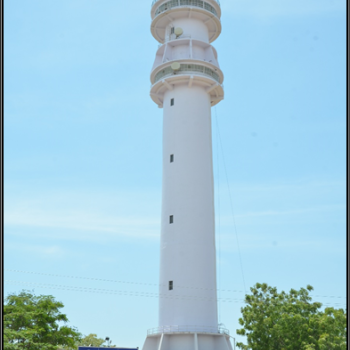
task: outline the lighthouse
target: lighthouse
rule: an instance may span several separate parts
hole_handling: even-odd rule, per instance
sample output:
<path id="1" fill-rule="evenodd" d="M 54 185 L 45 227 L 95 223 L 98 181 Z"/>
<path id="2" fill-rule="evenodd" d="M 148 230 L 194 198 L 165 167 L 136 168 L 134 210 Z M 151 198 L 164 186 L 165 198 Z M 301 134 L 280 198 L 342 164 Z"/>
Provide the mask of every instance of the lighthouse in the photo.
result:
<path id="1" fill-rule="evenodd" d="M 218 326 L 217 305 L 215 230 L 214 194 L 213 177 L 211 125 L 211 108 L 224 98 L 223 84 L 223 74 L 218 63 L 217 52 L 211 44 L 221 33 L 221 8 L 218 0 L 154 0 L 151 7 L 151 33 L 159 43 L 151 75 L 151 98 L 163 111 L 163 174 L 162 197 L 159 290 L 159 323 L 157 327 L 149 329 L 143 350 L 232 350 L 228 331 Z"/>

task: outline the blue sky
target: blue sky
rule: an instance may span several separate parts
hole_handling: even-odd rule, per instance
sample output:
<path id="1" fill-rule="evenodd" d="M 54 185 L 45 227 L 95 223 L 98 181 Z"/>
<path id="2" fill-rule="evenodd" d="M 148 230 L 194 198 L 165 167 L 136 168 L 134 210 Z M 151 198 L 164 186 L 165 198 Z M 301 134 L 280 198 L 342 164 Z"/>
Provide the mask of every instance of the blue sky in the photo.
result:
<path id="1" fill-rule="evenodd" d="M 161 168 L 162 112 L 149 97 L 149 76 L 158 44 L 150 34 L 150 2 L 138 0 L 131 2 L 113 0 L 5 1 L 5 6 L 5 267 L 5 294 L 26 288 L 38 294 L 52 294 L 66 305 L 64 310 L 73 325 L 85 334 L 96 333 L 101 337 L 109 336 L 117 345 L 142 347 L 147 329 L 157 326 L 158 305 L 156 296 L 158 279 L 161 196 Z M 345 145 L 346 101 L 345 0 L 221 0 L 223 33 L 214 43 L 224 75 L 225 100 L 212 109 L 219 298 L 219 319 L 235 336 L 245 291 L 257 282 L 265 282 L 282 290 L 304 287 L 308 284 L 314 286 L 314 299 L 336 307 L 345 307 L 346 296 Z"/>

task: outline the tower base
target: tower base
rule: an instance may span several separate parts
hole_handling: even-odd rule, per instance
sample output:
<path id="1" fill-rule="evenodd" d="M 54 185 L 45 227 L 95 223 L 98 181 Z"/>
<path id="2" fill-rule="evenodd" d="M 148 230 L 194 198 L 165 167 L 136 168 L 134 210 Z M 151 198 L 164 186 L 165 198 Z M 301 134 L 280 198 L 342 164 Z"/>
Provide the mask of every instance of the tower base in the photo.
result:
<path id="1" fill-rule="evenodd" d="M 231 343 L 227 334 L 214 333 L 202 333 L 184 332 L 182 333 L 179 332 L 175 333 L 164 333 L 148 335 L 144 344 L 142 350 L 233 350 Z"/>

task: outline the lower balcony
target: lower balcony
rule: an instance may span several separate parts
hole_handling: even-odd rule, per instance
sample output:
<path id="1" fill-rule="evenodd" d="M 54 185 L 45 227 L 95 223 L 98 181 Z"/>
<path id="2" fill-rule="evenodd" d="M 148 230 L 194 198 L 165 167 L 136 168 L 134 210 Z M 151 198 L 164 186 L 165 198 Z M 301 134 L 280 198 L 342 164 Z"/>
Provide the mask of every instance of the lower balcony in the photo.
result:
<path id="1" fill-rule="evenodd" d="M 201 326 L 195 325 L 191 326 L 183 325 L 184 326 L 178 325 L 170 325 L 168 326 L 163 326 L 150 329 L 147 331 L 147 335 L 150 335 L 166 333 L 199 333 L 220 334 L 224 334 L 229 335 L 229 331 L 227 329 L 220 327 L 215 327 Z"/>
<path id="2" fill-rule="evenodd" d="M 154 80 L 154 84 L 158 82 L 160 80 L 165 77 L 182 74 L 185 73 L 191 73 L 203 75 L 211 77 L 219 83 L 220 83 L 220 78 L 218 74 L 213 70 L 207 67 L 201 65 L 195 64 L 180 64 L 180 69 L 174 71 L 171 66 L 169 66 L 163 69 L 156 74 Z"/>
<path id="3" fill-rule="evenodd" d="M 168 90 L 173 90 L 175 85 L 182 85 L 190 88 L 193 86 L 201 86 L 210 96 L 211 107 L 220 102 L 224 97 L 224 91 L 223 86 L 220 82 L 220 77 L 212 70 L 207 67 L 202 66 L 194 67 L 198 65 L 185 64 L 186 69 L 174 71 L 169 67 L 164 68 L 156 74 L 153 80 L 154 82 L 151 86 L 150 95 L 153 101 L 157 104 L 159 108 L 163 108 L 164 93 Z"/>

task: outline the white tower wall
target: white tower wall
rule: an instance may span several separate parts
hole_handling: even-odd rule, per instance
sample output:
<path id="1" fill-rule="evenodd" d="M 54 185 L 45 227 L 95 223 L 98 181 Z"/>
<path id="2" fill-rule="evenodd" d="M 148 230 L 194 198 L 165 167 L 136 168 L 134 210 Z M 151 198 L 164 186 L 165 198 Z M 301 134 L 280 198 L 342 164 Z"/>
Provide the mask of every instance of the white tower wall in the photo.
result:
<path id="1" fill-rule="evenodd" d="M 209 43 L 209 35 L 207 26 L 200 20 L 198 20 L 191 18 L 180 18 L 171 22 L 171 26 L 176 27 L 174 28 L 179 27 L 183 29 L 183 36 L 189 36 L 193 39 L 201 40 L 205 42 Z"/>
<path id="2" fill-rule="evenodd" d="M 159 326 L 178 325 L 217 327 L 216 271 L 214 231 L 214 209 L 211 136 L 211 113 L 209 96 L 203 87 L 196 86 L 189 88 L 185 85 L 178 85 L 171 91 L 166 92 L 164 96 L 163 143 L 163 183 L 161 241 L 160 284 L 160 294 L 165 297 L 160 298 L 159 321 Z M 173 281 L 173 290 L 169 290 L 169 281 Z M 170 223 L 170 215 L 173 215 L 173 224 Z M 169 102 L 174 98 L 174 106 Z M 174 162 L 169 162 L 172 154 Z"/>
<path id="3" fill-rule="evenodd" d="M 205 57 L 205 51 L 203 47 L 198 46 L 194 45 L 192 49 L 193 54 L 193 58 L 202 59 Z"/>
<path id="4" fill-rule="evenodd" d="M 232 350 L 227 330 L 218 328 L 217 303 L 214 197 L 211 132 L 211 107 L 223 100 L 223 74 L 218 64 L 216 50 L 209 44 L 218 37 L 221 31 L 220 15 L 221 11 L 217 0 L 154 0 L 151 12 L 152 19 L 151 30 L 153 36 L 162 44 L 158 48 L 151 74 L 151 98 L 163 111 L 163 178 L 162 197 L 159 305 L 159 323 L 157 327 L 148 331 L 143 350 Z"/>
<path id="5" fill-rule="evenodd" d="M 188 45 L 183 44 L 185 45 L 180 45 L 174 46 L 171 50 L 171 58 L 174 60 L 181 59 L 187 56 L 188 58 L 189 56 L 189 50 Z"/>

